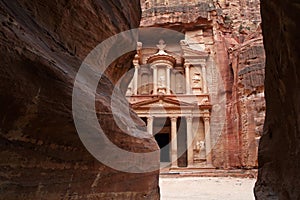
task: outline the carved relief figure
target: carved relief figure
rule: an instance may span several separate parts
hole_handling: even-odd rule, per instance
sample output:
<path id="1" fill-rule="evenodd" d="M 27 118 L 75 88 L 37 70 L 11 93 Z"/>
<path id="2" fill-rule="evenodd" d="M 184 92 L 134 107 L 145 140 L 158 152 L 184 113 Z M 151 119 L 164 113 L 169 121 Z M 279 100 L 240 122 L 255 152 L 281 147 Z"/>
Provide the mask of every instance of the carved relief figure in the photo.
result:
<path id="1" fill-rule="evenodd" d="M 192 78 L 193 83 L 192 87 L 195 88 L 201 88 L 201 77 L 200 73 L 196 72 L 196 74 L 195 72 Z"/>
<path id="2" fill-rule="evenodd" d="M 199 153 L 200 159 L 205 159 L 206 155 L 205 154 L 205 142 L 203 141 L 199 141 Z"/>
<path id="3" fill-rule="evenodd" d="M 159 87 L 163 87 L 161 88 L 165 87 L 165 78 L 162 74 L 159 78 L 158 84 L 159 82 Z"/>
<path id="4" fill-rule="evenodd" d="M 184 92 L 183 83 L 183 75 L 179 73 L 176 73 L 175 75 L 176 91 L 177 94 L 182 94 Z"/>
<path id="5" fill-rule="evenodd" d="M 156 45 L 159 51 L 157 54 L 166 54 L 165 50 L 166 46 L 165 42 L 163 42 L 165 41 L 161 39 L 160 38 L 159 43 L 160 44 Z"/>
<path id="6" fill-rule="evenodd" d="M 165 66 L 159 66 L 158 71 L 158 81 L 157 79 L 158 88 L 165 88 L 166 86 L 166 71 Z"/>
<path id="7" fill-rule="evenodd" d="M 142 74 L 141 81 L 142 79 L 142 89 L 141 94 L 149 94 L 149 87 L 148 89 L 149 78 L 148 74 L 144 74 L 146 73 Z"/>

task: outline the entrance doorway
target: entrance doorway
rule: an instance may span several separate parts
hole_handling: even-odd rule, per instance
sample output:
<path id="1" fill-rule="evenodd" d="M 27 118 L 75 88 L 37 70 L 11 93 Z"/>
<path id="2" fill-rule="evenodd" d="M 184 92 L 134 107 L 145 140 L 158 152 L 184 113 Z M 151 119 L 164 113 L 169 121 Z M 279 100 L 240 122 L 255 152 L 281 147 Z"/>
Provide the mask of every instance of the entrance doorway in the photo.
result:
<path id="1" fill-rule="evenodd" d="M 160 148 L 160 161 L 163 162 L 170 162 L 170 149 L 165 145 L 168 145 L 170 141 L 170 139 L 169 134 L 160 134 L 160 133 L 155 135 L 155 138 Z"/>
<path id="2" fill-rule="evenodd" d="M 177 120 L 177 142 L 178 150 L 177 154 L 178 160 L 178 167 L 187 167 L 187 128 L 186 119 L 183 117 L 179 117 Z"/>
<path id="3" fill-rule="evenodd" d="M 171 126 L 170 119 L 168 118 L 159 118 L 155 117 L 154 119 L 153 126 L 153 133 L 156 140 L 160 148 L 160 161 L 163 162 L 170 162 L 170 146 L 169 144 L 171 140 L 170 134 L 171 132 Z"/>

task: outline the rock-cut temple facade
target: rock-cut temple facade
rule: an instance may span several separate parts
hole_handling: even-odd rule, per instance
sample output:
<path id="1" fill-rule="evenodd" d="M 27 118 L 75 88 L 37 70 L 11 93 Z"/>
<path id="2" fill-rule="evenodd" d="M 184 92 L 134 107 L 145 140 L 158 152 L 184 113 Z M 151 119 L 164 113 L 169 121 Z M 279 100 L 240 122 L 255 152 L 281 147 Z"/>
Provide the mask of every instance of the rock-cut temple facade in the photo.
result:
<path id="1" fill-rule="evenodd" d="M 169 169 L 186 168 L 255 168 L 257 164 L 257 149 L 264 117 L 264 97 L 263 93 L 264 67 L 264 55 L 260 25 L 259 1 L 193 1 L 159 0 L 141 0 L 143 10 L 140 35 L 137 47 L 137 53 L 133 62 L 134 68 L 133 78 L 128 87 L 126 95 L 131 106 L 138 115 L 146 123 L 148 132 L 153 135 L 161 149 L 161 163 L 168 163 Z M 160 31 L 159 28 L 166 28 L 173 31 Z M 227 5 L 236 3 L 236 7 Z M 243 7 L 249 7 L 246 12 Z M 150 28 L 155 26 L 159 30 Z"/>
<path id="2" fill-rule="evenodd" d="M 154 134 L 159 146 L 162 147 L 161 154 L 161 162 L 171 162 L 173 167 L 200 167 L 211 166 L 212 160 L 210 153 L 211 149 L 210 132 L 210 112 L 211 108 L 210 97 L 207 86 L 206 73 L 207 60 L 209 52 L 204 49 L 195 50 L 189 47 L 187 40 L 181 40 L 177 43 L 169 44 L 175 49 L 179 49 L 181 54 L 168 53 L 164 40 L 160 39 L 157 45 L 157 49 L 146 48 L 139 50 L 134 61 L 135 73 L 133 79 L 128 88 L 127 95 L 132 107 L 141 118 L 145 119 L 149 133 Z M 170 141 L 172 141 L 169 145 L 165 147 Z"/>

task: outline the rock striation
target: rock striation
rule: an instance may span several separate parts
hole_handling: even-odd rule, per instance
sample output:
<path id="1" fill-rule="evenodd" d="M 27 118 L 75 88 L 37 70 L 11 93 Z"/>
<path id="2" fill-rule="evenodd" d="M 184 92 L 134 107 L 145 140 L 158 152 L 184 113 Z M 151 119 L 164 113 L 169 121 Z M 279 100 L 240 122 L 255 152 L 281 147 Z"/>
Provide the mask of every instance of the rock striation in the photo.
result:
<path id="1" fill-rule="evenodd" d="M 299 47 L 299 15 L 300 11 L 298 2 L 289 0 L 285 1 L 262 1 L 262 25 L 266 55 L 266 78 L 265 82 L 266 94 L 266 119 L 264 129 L 259 148 L 259 167 L 258 180 L 255 187 L 255 198 L 260 200 L 267 199 L 300 199 L 300 178 L 299 174 L 300 158 L 299 149 L 300 145 L 300 141 L 299 137 L 300 133 L 300 119 L 299 121 L 300 108 L 299 104 L 300 100 L 300 76 L 299 78 L 300 70 L 299 66 L 300 62 Z"/>
<path id="2" fill-rule="evenodd" d="M 74 125 L 72 114 L 72 90 L 75 76 L 83 60 L 94 47 L 107 38 L 120 32 L 139 26 L 140 10 L 138 0 L 128 1 L 120 0 L 102 1 L 88 0 L 84 1 L 14 0 L 0 2 L 1 27 L 0 32 L 0 50 L 2 57 L 0 61 L 1 66 L 0 71 L 0 162 L 0 199 L 8 200 L 13 199 L 124 199 L 159 199 L 158 178 L 158 171 L 138 174 L 121 172 L 106 166 L 95 159 L 86 149 L 80 140 Z M 114 88 L 117 81 L 132 65 L 134 52 L 120 58 L 109 67 L 99 85 L 96 97 L 96 105 L 99 122 L 102 126 L 109 139 L 121 148 L 135 152 L 148 152 L 157 150 L 157 145 L 152 138 L 144 139 L 133 137 L 136 128 L 146 134 L 144 124 L 132 113 L 133 119 L 139 124 L 134 130 L 129 127 L 128 133 L 124 133 L 113 121 L 110 105 L 111 98 L 107 98 Z M 148 161 L 149 165 L 160 162 L 158 157 Z M 121 102 L 125 102 L 125 97 L 119 94 L 116 98 Z M 82 102 L 82 108 L 86 113 L 91 110 L 84 110 L 86 102 Z M 124 117 L 126 112 L 119 114 Z"/>

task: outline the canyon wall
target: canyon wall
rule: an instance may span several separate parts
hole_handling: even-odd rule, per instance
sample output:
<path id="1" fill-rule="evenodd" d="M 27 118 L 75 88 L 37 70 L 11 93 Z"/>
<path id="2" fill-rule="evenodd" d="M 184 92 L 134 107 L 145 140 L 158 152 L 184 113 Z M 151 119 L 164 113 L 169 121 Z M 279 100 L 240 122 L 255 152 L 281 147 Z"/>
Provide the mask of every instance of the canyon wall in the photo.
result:
<path id="1" fill-rule="evenodd" d="M 194 42 L 205 45 L 205 50 L 210 53 L 207 63 L 207 78 L 209 93 L 213 107 L 212 109 L 211 126 L 212 141 L 214 145 L 212 152 L 214 166 L 218 168 L 257 168 L 257 158 L 258 142 L 262 132 L 265 113 L 264 90 L 264 73 L 265 59 L 262 34 L 261 29 L 260 6 L 259 0 L 250 1 L 242 0 L 230 1 L 222 0 L 218 1 L 206 0 L 195 1 L 191 0 L 180 1 L 176 0 L 155 1 L 147 0 L 142 0 L 142 7 L 143 11 L 141 25 L 143 27 L 162 27 L 172 29 L 183 33 L 192 37 Z M 219 111 L 225 109 L 225 114 Z"/>
<path id="2" fill-rule="evenodd" d="M 264 120 L 265 111 L 264 92 L 264 71 L 265 61 L 264 48 L 262 42 L 262 35 L 260 25 L 260 2 L 258 1 L 219 1 L 218 6 L 223 12 L 222 16 L 224 24 L 222 26 L 226 29 L 219 36 L 218 41 L 224 42 L 224 44 L 219 44 L 219 49 L 222 53 L 225 48 L 226 53 L 219 55 L 223 55 L 222 57 L 218 56 L 218 51 L 216 53 L 219 65 L 222 69 L 220 70 L 225 84 L 226 98 L 226 121 L 223 141 L 221 144 L 221 148 L 226 159 L 225 166 L 232 168 L 252 168 L 257 166 L 257 153 L 258 141 L 262 132 L 262 128 Z M 218 160 L 222 161 L 222 156 Z"/>
<path id="3" fill-rule="evenodd" d="M 256 182 L 255 193 L 256 199 L 262 200 L 267 199 L 277 200 L 294 199 L 300 199 L 300 177 L 299 173 L 300 167 L 300 156 L 299 152 L 300 148 L 300 89 L 300 67 L 299 69 L 300 59 L 299 16 L 300 10 L 298 2 L 292 0 L 280 1 L 269 0 L 267 1 L 262 1 L 262 24 L 266 54 L 266 78 L 265 82 L 266 94 L 266 119 L 264 127 L 263 135 L 260 142 L 258 160 L 259 158 L 259 166 L 258 181 Z"/>
<path id="4" fill-rule="evenodd" d="M 129 173 L 121 172 L 104 165 L 95 159 L 86 149 L 80 140 L 74 125 L 72 113 L 72 90 L 75 76 L 83 60 L 94 47 L 107 38 L 119 32 L 138 27 L 140 18 L 140 4 L 138 0 L 126 1 L 122 0 L 100 1 L 90 0 L 78 1 L 22 0 L 0 1 L 1 26 L 0 31 L 0 50 L 2 57 L 0 61 L 0 142 L 1 154 L 0 169 L 0 199 L 27 199 L 152 199 L 159 199 L 158 178 L 158 171 L 143 173 Z M 110 96 L 117 80 L 132 66 L 131 62 L 135 53 L 133 52 L 120 58 L 111 64 L 99 84 L 95 105 L 99 122 L 108 138 L 115 144 L 124 149 L 134 152 L 148 152 L 159 149 L 153 138 L 144 139 L 133 137 L 138 128 L 141 134 L 147 134 L 143 123 L 132 113 L 133 118 L 137 123 L 136 127 L 128 127 L 127 133 L 121 130 L 114 121 L 110 106 Z M 159 156 L 143 161 L 151 165 L 159 162 Z M 91 112 L 82 101 L 81 106 L 83 112 Z M 120 95 L 115 97 L 121 102 L 126 102 L 124 96 Z M 124 118 L 129 116 L 121 111 L 119 115 Z M 130 167 L 130 161 L 119 164 L 126 165 Z M 136 40 L 131 43 L 136 45 Z M 95 128 L 95 134 L 99 131 Z M 81 93 L 86 94 L 83 89 Z"/>

